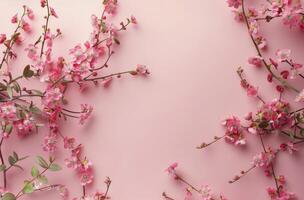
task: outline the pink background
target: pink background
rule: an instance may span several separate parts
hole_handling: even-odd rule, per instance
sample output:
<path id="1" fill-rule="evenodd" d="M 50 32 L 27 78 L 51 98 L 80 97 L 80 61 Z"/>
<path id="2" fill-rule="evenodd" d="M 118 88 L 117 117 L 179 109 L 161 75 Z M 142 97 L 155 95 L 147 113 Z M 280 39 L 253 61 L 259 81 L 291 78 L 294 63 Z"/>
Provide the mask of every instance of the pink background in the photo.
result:
<path id="1" fill-rule="evenodd" d="M 242 200 L 267 199 L 265 188 L 274 185 L 273 180 L 264 177 L 262 170 L 255 170 L 244 179 L 232 185 L 228 184 L 228 180 L 241 170 L 249 167 L 252 156 L 261 151 L 259 144 L 252 135 L 248 147 L 239 149 L 222 142 L 203 151 L 194 149 L 203 141 L 211 141 L 214 135 L 222 135 L 223 131 L 220 125 L 220 121 L 231 114 L 235 114 L 241 117 L 256 107 L 256 101 L 248 98 L 239 86 L 239 81 L 234 70 L 241 65 L 245 67 L 249 80 L 258 84 L 263 97 L 268 100 L 276 97 L 270 92 L 273 87 L 265 83 L 265 70 L 256 70 L 247 65 L 247 57 L 255 54 L 244 25 L 236 23 L 224 0 L 203 1 L 199 0 L 129 0 L 120 2 L 119 14 L 114 18 L 117 22 L 133 14 L 139 19 L 139 26 L 124 33 L 121 39 L 121 46 L 110 63 L 112 67 L 108 72 L 115 72 L 130 69 L 138 63 L 146 64 L 153 73 L 149 79 L 126 77 L 115 81 L 109 89 L 97 88 L 83 94 L 70 90 L 70 107 L 78 108 L 79 103 L 89 103 L 95 106 L 94 118 L 86 125 L 81 127 L 76 121 L 70 120 L 63 127 L 63 134 L 77 137 L 85 146 L 86 155 L 94 162 L 97 176 L 92 190 L 96 188 L 104 189 L 103 181 L 106 176 L 110 176 L 113 181 L 110 194 L 114 200 L 128 200 L 139 199 L 152 200 L 161 199 L 161 194 L 164 190 L 177 199 L 183 199 L 183 188 L 175 183 L 164 173 L 164 169 L 173 162 L 178 161 L 180 165 L 180 171 L 190 181 L 197 185 L 209 183 L 215 192 L 223 192 L 229 199 Z M 90 31 L 90 14 L 101 12 L 100 1 L 68 0 L 50 0 L 60 18 L 52 23 L 53 28 L 61 27 L 64 37 L 56 43 L 56 51 L 66 55 L 70 47 L 87 39 Z M 274 49 L 292 47 L 294 57 L 300 62 L 303 50 L 303 34 L 296 30 L 291 31 L 277 22 L 262 28 L 267 36 L 271 36 L 269 55 L 273 55 Z M 281 155 L 278 161 L 277 173 L 286 175 L 289 188 L 297 194 L 300 200 L 304 196 L 303 183 L 303 168 L 304 160 L 301 154 L 294 156 Z M 0 27 L 1 32 L 9 33 L 13 26 L 8 22 L 13 14 L 21 11 L 21 6 L 26 3 L 33 8 L 37 16 L 34 22 L 35 30 L 32 34 L 39 35 L 44 11 L 39 6 L 38 0 L 1 0 Z M 42 154 L 41 147 L 43 133 L 24 140 L 13 138 L 6 144 L 5 149 L 7 153 L 15 150 L 22 155 L 33 155 Z M 73 172 L 66 169 L 58 174 L 50 175 L 53 182 L 60 182 L 68 185 L 72 197 L 81 195 L 81 188 Z M 23 178 L 29 177 L 29 172 L 24 173 L 13 169 L 8 175 L 10 180 L 10 188 L 14 191 L 21 187 Z M 59 199 L 57 192 L 49 192 L 47 198 L 42 194 L 36 194 L 24 199 Z M 28 60 L 20 57 L 13 65 L 15 70 L 20 71 Z M 35 157 L 24 162 L 28 172 Z M 61 161 L 68 155 L 62 149 L 58 156 Z M 35 41 L 28 38 L 26 43 Z M 11 183 L 19 181 L 16 186 Z"/>

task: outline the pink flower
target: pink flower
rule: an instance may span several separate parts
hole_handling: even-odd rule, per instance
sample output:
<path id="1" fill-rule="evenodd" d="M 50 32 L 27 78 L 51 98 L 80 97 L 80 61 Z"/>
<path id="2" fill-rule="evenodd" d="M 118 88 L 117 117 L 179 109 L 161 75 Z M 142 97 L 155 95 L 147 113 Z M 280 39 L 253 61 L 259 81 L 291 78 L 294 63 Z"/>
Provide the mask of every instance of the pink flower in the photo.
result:
<path id="1" fill-rule="evenodd" d="M 11 120 L 16 118 L 16 115 L 17 109 L 14 103 L 12 102 L 4 102 L 6 103 L 1 103 L 0 106 L 0 117 L 5 119 L 9 119 Z"/>
<path id="2" fill-rule="evenodd" d="M 279 193 L 280 194 L 278 194 L 276 189 L 271 187 L 268 187 L 267 190 L 268 195 L 270 196 L 271 200 L 291 200 L 295 199 L 295 194 L 287 191 L 284 188 L 280 188 Z"/>
<path id="3" fill-rule="evenodd" d="M 13 22 L 13 24 L 18 22 L 18 14 L 16 14 L 12 17 L 11 22 L 12 24 Z"/>
<path id="4" fill-rule="evenodd" d="M 177 178 L 176 171 L 177 166 L 178 168 L 178 164 L 179 163 L 175 162 L 169 166 L 165 171 L 170 175 L 173 176 L 174 180 L 175 179 Z"/>
<path id="5" fill-rule="evenodd" d="M 184 200 L 190 200 L 192 198 L 192 194 L 190 190 L 188 189 L 186 189 L 186 194 L 184 198 Z"/>
<path id="6" fill-rule="evenodd" d="M 59 192 L 59 196 L 60 195 L 62 199 L 67 199 L 68 195 L 69 195 L 69 191 L 68 190 L 65 186 L 62 185 L 58 187 Z"/>
<path id="7" fill-rule="evenodd" d="M 32 44 L 28 44 L 30 45 L 26 48 L 25 47 L 25 51 L 26 51 L 29 53 L 27 54 L 28 58 L 29 58 L 33 61 L 37 61 L 39 57 L 38 52 L 38 47 Z"/>
<path id="8" fill-rule="evenodd" d="M 267 46 L 267 42 L 265 38 L 263 36 L 259 35 L 256 35 L 255 34 L 254 39 L 257 44 L 260 50 L 261 49 L 265 49 Z"/>
<path id="9" fill-rule="evenodd" d="M 283 50 L 278 50 L 277 49 L 276 54 L 278 61 L 279 62 L 283 62 L 288 60 L 290 56 L 291 52 L 291 50 L 289 49 L 281 49 Z"/>
<path id="10" fill-rule="evenodd" d="M 245 140 L 243 133 L 243 129 L 241 125 L 240 121 L 237 117 L 233 116 L 231 118 L 227 118 L 227 119 L 223 121 L 222 125 L 225 126 L 226 130 L 225 135 L 225 139 L 226 141 L 236 145 L 243 145 L 246 143 Z"/>
<path id="11" fill-rule="evenodd" d="M 75 145 L 75 140 L 76 142 L 75 138 L 72 138 L 64 137 L 64 148 L 67 149 L 73 149 Z"/>
<path id="12" fill-rule="evenodd" d="M 131 18 L 131 23 L 136 24 L 138 23 L 136 18 L 132 15 Z"/>
<path id="13" fill-rule="evenodd" d="M 29 19 L 33 20 L 35 17 L 35 16 L 32 9 L 31 9 L 27 7 L 27 15 Z"/>
<path id="14" fill-rule="evenodd" d="M 109 14 L 115 14 L 117 6 L 117 0 L 104 0 L 103 2 L 105 6 L 105 11 Z"/>
<path id="15" fill-rule="evenodd" d="M 249 30 L 250 32 L 253 36 L 254 37 L 259 34 L 259 30 L 260 28 L 259 23 L 255 20 L 251 20 L 249 23 Z"/>
<path id="16" fill-rule="evenodd" d="M 41 7 L 45 7 L 46 5 L 46 0 L 40 0 Z"/>
<path id="17" fill-rule="evenodd" d="M 84 186 L 88 185 L 93 182 L 94 177 L 92 171 L 93 170 L 89 170 L 82 172 L 78 175 L 80 175 L 80 181 L 82 186 Z"/>
<path id="18" fill-rule="evenodd" d="M 42 100 L 44 106 L 48 107 L 49 108 L 53 108 L 57 105 L 60 104 L 60 101 L 63 95 L 59 88 L 50 88 L 48 89 L 47 89 L 44 96 Z"/>
<path id="19" fill-rule="evenodd" d="M 250 96 L 257 96 L 257 88 L 255 88 L 255 87 L 250 85 L 250 86 L 247 87 L 247 95 Z"/>
<path id="20" fill-rule="evenodd" d="M 238 9 L 241 4 L 241 0 L 227 0 L 228 6 L 229 7 L 233 7 L 237 9 L 237 7 Z"/>
<path id="21" fill-rule="evenodd" d="M 68 168 L 77 169 L 80 164 L 78 158 L 75 156 L 71 156 L 71 157 L 64 160 L 66 165 Z"/>
<path id="22" fill-rule="evenodd" d="M 0 44 L 4 43 L 7 38 L 6 39 L 6 34 L 0 34 Z"/>
<path id="23" fill-rule="evenodd" d="M 150 73 L 146 66 L 144 65 L 138 64 L 136 67 L 136 72 L 141 75 L 146 75 L 150 74 Z"/>
<path id="24" fill-rule="evenodd" d="M 233 10 L 234 15 L 235 13 L 234 19 L 238 22 L 243 22 L 244 20 L 244 16 L 242 12 L 238 10 Z"/>
<path id="25" fill-rule="evenodd" d="M 284 185 L 286 182 L 285 176 L 281 175 L 279 176 L 278 176 L 277 180 L 278 180 L 280 184 Z"/>
<path id="26" fill-rule="evenodd" d="M 30 33 L 32 29 L 31 28 L 30 24 L 23 20 L 22 22 L 22 26 L 21 24 L 23 30 L 28 33 Z"/>
<path id="27" fill-rule="evenodd" d="M 50 7 L 50 11 L 51 15 L 55 17 L 56 18 L 58 18 L 58 16 L 55 10 L 53 9 L 55 8 Z"/>
<path id="28" fill-rule="evenodd" d="M 36 126 L 34 118 L 28 115 L 26 115 L 24 119 L 20 119 L 20 120 L 14 122 L 14 126 L 16 131 L 17 131 L 18 135 L 23 137 L 27 136 L 33 132 L 35 130 Z"/>
<path id="29" fill-rule="evenodd" d="M 270 63 L 271 61 L 272 66 L 274 66 L 277 70 L 278 66 L 278 63 L 271 58 L 269 58 Z"/>
<path id="30" fill-rule="evenodd" d="M 84 124 L 87 119 L 89 118 L 92 113 L 93 109 L 93 107 L 88 105 L 89 104 L 81 104 L 81 110 L 82 114 L 80 116 L 80 124 Z"/>
<path id="31" fill-rule="evenodd" d="M 254 57 L 250 57 L 248 60 L 248 63 L 253 65 L 257 67 L 261 67 L 263 62 L 262 63 L 263 59 L 263 58 L 259 56 L 252 56 Z"/>
<path id="32" fill-rule="evenodd" d="M 56 143 L 57 145 L 57 139 L 55 135 L 48 135 L 44 137 L 43 150 L 47 152 L 53 153 L 55 152 L 57 148 Z"/>
<path id="33" fill-rule="evenodd" d="M 253 161 L 253 165 L 257 167 L 262 167 L 266 169 L 271 165 L 275 157 L 275 152 L 274 152 L 270 150 L 271 151 L 264 153 L 266 152 L 262 152 L 258 154 L 255 157 L 254 155 Z"/>

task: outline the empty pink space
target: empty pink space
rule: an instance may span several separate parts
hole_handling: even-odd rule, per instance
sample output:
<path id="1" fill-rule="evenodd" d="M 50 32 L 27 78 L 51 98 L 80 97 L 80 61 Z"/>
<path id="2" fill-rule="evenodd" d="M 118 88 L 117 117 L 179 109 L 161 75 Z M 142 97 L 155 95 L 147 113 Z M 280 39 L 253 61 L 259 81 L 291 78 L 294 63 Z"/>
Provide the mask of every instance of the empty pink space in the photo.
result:
<path id="1" fill-rule="evenodd" d="M 184 187 L 173 180 L 165 173 L 165 169 L 173 162 L 179 162 L 179 172 L 195 185 L 209 184 L 216 193 L 223 193 L 228 199 L 241 200 L 268 199 L 265 188 L 274 184 L 272 179 L 264 177 L 263 170 L 255 169 L 245 178 L 233 184 L 227 183 L 234 175 L 251 166 L 252 157 L 261 151 L 260 143 L 254 136 L 250 136 L 250 141 L 246 147 L 237 148 L 222 141 L 204 150 L 195 149 L 204 141 L 211 141 L 215 135 L 221 136 L 224 132 L 220 122 L 233 114 L 243 117 L 249 110 L 255 110 L 258 101 L 248 97 L 240 87 L 236 69 L 243 65 L 249 80 L 256 83 L 263 98 L 269 100 L 279 97 L 273 92 L 273 87 L 266 82 L 264 69 L 255 69 L 247 64 L 247 58 L 256 54 L 244 25 L 235 22 L 225 0 L 204 1 L 200 0 L 120 0 L 119 4 L 119 13 L 113 19 L 118 23 L 131 15 L 136 16 L 139 24 L 121 35 L 121 44 L 110 62 L 111 67 L 103 73 L 112 73 L 132 69 L 139 63 L 147 65 L 151 72 L 149 78 L 127 76 L 114 80 L 109 88 L 98 87 L 89 89 L 83 93 L 76 92 L 76 87 L 68 92 L 67 96 L 70 100 L 68 107 L 76 107 L 83 102 L 94 106 L 93 116 L 88 123 L 83 126 L 76 120 L 70 119 L 62 124 L 62 134 L 76 137 L 85 147 L 85 153 L 94 164 L 96 175 L 94 183 L 87 191 L 92 192 L 97 188 L 104 190 L 103 180 L 109 175 L 113 182 L 109 193 L 113 200 L 132 200 L 140 199 L 151 200 L 162 199 L 162 192 L 166 192 L 180 200 L 184 198 Z M 68 56 L 68 50 L 78 43 L 86 41 L 91 31 L 90 17 L 93 13 L 99 15 L 102 9 L 100 0 L 49 0 L 58 13 L 59 18 L 51 21 L 51 28 L 60 28 L 64 36 L 55 42 L 56 53 Z M 278 20 L 267 26 L 262 26 L 263 32 L 270 40 L 267 55 L 273 55 L 277 48 L 292 48 L 296 60 L 303 61 L 303 33 L 297 30 L 291 30 L 283 26 Z M 33 23 L 34 29 L 29 38 L 40 35 L 45 10 L 40 7 L 38 0 L 1 0 L 0 5 L 0 31 L 9 34 L 13 29 L 10 20 L 13 15 L 20 11 L 25 3 L 35 11 L 36 17 Z M 296 156 L 283 155 L 279 157 L 276 170 L 278 174 L 284 174 L 288 180 L 288 186 L 301 200 L 304 196 L 303 185 L 303 152 L 300 151 Z M 25 139 L 14 138 L 7 143 L 4 148 L 7 156 L 13 150 L 32 157 L 25 162 L 25 170 L 29 171 L 37 154 L 47 155 L 42 150 L 43 132 Z M 81 196 L 82 190 L 77 177 L 72 171 L 63 166 L 62 172 L 50 174 L 51 181 L 67 184 L 71 197 Z M 15 192 L 23 185 L 23 180 L 31 175 L 18 170 L 12 170 L 8 175 L 10 182 L 19 184 L 9 184 L 9 189 Z M 60 198 L 56 192 L 47 192 L 48 195 L 37 193 L 23 199 L 34 199 L 52 200 Z M 20 57 L 12 64 L 14 71 L 21 72 L 25 63 L 29 62 L 28 58 Z M 62 149 L 56 154 L 61 163 L 68 156 L 66 150 Z M 18 51 L 22 52 L 25 46 L 21 46 Z M 26 44 L 34 41 L 25 39 Z"/>

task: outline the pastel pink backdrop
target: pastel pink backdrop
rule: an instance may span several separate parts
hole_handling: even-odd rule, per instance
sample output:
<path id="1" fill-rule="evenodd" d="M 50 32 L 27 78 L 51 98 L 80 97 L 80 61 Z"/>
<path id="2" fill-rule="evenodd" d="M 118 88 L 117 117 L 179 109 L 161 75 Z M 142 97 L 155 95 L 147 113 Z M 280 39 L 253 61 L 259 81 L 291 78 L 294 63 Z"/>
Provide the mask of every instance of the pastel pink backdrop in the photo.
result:
<path id="1" fill-rule="evenodd" d="M 108 72 L 114 72 L 132 68 L 138 63 L 146 64 L 153 73 L 149 79 L 127 77 L 114 81 L 109 89 L 93 89 L 83 94 L 70 90 L 70 106 L 75 107 L 82 103 L 92 104 L 95 108 L 94 117 L 86 126 L 80 126 L 76 121 L 70 120 L 63 124 L 63 134 L 76 136 L 85 146 L 86 154 L 95 163 L 96 179 L 93 188 L 104 188 L 103 181 L 106 176 L 112 177 L 113 182 L 110 193 L 114 200 L 126 200 L 141 199 L 150 200 L 161 199 L 161 194 L 164 190 L 178 199 L 182 199 L 183 189 L 165 174 L 164 169 L 173 162 L 179 161 L 182 174 L 196 185 L 209 184 L 217 192 L 223 192 L 229 199 L 242 200 L 267 199 L 265 188 L 274 184 L 272 179 L 264 178 L 262 170 L 255 170 L 242 180 L 234 184 L 228 184 L 228 180 L 241 170 L 249 167 L 252 156 L 262 150 L 257 140 L 252 140 L 246 148 L 236 148 L 222 142 L 203 151 L 194 148 L 202 142 L 212 140 L 213 136 L 224 134 L 220 124 L 221 120 L 234 113 L 241 117 L 256 106 L 256 101 L 248 98 L 239 86 L 239 81 L 235 71 L 238 66 L 244 66 L 251 81 L 256 81 L 264 98 L 269 100 L 276 97 L 271 92 L 271 87 L 264 80 L 264 70 L 256 70 L 248 66 L 246 62 L 248 56 L 255 55 L 255 51 L 250 42 L 245 27 L 235 22 L 224 0 L 203 1 L 199 0 L 129 0 L 120 2 L 119 14 L 114 19 L 118 22 L 133 13 L 138 19 L 139 26 L 123 34 L 121 41 L 122 45 L 117 50 Z M 49 0 L 60 16 L 58 20 L 52 20 L 52 28 L 61 27 L 64 37 L 56 42 L 56 51 L 66 55 L 70 47 L 87 39 L 90 31 L 90 15 L 101 11 L 100 0 L 85 1 L 81 0 Z M 301 61 L 303 49 L 303 34 L 298 31 L 291 31 L 277 22 L 263 28 L 266 36 L 271 36 L 269 54 L 277 48 L 292 48 L 295 58 Z M 31 36 L 37 36 L 40 32 L 44 10 L 40 8 L 38 0 L 1 0 L 0 5 L 0 31 L 10 33 L 12 26 L 9 22 L 11 16 L 20 11 L 23 4 L 29 5 L 36 12 L 35 29 Z M 288 186 L 300 199 L 304 197 L 303 184 L 303 152 L 293 157 L 282 155 L 278 161 L 277 174 L 287 175 Z M 24 162 L 28 172 L 36 154 L 42 154 L 41 146 L 43 132 L 25 140 L 15 139 L 6 144 L 5 151 L 9 154 L 13 149 L 24 155 L 32 155 L 31 159 Z M 81 196 L 81 188 L 73 172 L 65 169 L 60 173 L 51 175 L 51 181 L 67 184 L 73 196 Z M 8 187 L 14 191 L 21 187 L 23 179 L 29 176 L 29 172 L 24 173 L 13 169 L 8 175 L 10 182 Z M 59 199 L 57 192 L 48 192 L 47 197 L 43 194 L 34 194 L 24 199 Z M 13 63 L 14 69 L 21 71 L 28 59 L 21 57 Z M 61 149 L 58 157 L 61 162 L 68 155 Z M 32 42 L 38 37 L 28 37 L 25 42 Z M 14 181 L 20 181 L 15 186 Z"/>

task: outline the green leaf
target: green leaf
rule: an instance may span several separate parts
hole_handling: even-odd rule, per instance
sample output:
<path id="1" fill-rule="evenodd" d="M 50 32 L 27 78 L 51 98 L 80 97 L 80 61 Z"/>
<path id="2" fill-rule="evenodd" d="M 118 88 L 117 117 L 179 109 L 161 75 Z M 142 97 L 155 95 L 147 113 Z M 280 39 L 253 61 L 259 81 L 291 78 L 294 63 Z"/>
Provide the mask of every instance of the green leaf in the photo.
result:
<path id="1" fill-rule="evenodd" d="M 31 171 L 31 175 L 35 178 L 36 177 L 40 174 L 39 170 L 35 167 L 32 167 Z"/>
<path id="2" fill-rule="evenodd" d="M 4 171 L 6 168 L 7 167 L 3 164 L 1 164 L 0 167 L 0 172 Z"/>
<path id="3" fill-rule="evenodd" d="M 14 194 L 10 193 L 5 193 L 2 197 L 1 199 L 4 200 L 16 200 L 16 198 Z"/>
<path id="4" fill-rule="evenodd" d="M 13 152 L 13 157 L 17 160 L 19 160 L 18 154 L 15 152 Z"/>
<path id="5" fill-rule="evenodd" d="M 9 133 L 11 133 L 13 129 L 13 125 L 12 124 L 9 124 L 5 125 L 4 129 L 5 133 L 11 134 Z"/>
<path id="6" fill-rule="evenodd" d="M 119 45 L 120 45 L 120 41 L 116 38 L 113 39 L 116 44 Z"/>
<path id="7" fill-rule="evenodd" d="M 48 180 L 46 176 L 42 175 L 40 176 L 37 177 L 37 178 L 39 181 L 40 182 L 44 184 L 47 184 L 48 182 Z"/>
<path id="8" fill-rule="evenodd" d="M 9 156 L 8 158 L 9 164 L 13 166 L 17 161 L 13 156 Z"/>
<path id="9" fill-rule="evenodd" d="M 301 129 L 300 132 L 301 136 L 304 137 L 304 129 Z"/>
<path id="10" fill-rule="evenodd" d="M 13 88 L 18 94 L 21 90 L 21 88 L 19 84 L 15 81 L 11 84 L 13 84 Z"/>
<path id="11" fill-rule="evenodd" d="M 42 112 L 39 108 L 33 105 L 29 108 L 30 112 L 31 112 L 35 114 L 40 115 Z"/>
<path id="12" fill-rule="evenodd" d="M 43 96 L 43 92 L 39 91 L 41 90 L 32 89 L 31 91 L 35 94 L 38 95 Z"/>
<path id="13" fill-rule="evenodd" d="M 23 182 L 25 183 L 24 188 L 23 186 L 22 192 L 25 194 L 29 194 L 33 192 L 34 191 L 33 184 L 28 181 Z"/>
<path id="14" fill-rule="evenodd" d="M 6 90 L 7 86 L 5 84 L 1 83 L 0 84 L 0 90 L 3 90 L 1 91 Z"/>
<path id="15" fill-rule="evenodd" d="M 49 165 L 48 164 L 43 157 L 39 156 L 37 156 L 37 160 L 39 165 L 43 168 L 48 168 Z"/>
<path id="16" fill-rule="evenodd" d="M 13 91 L 11 87 L 11 86 L 8 85 L 7 88 L 7 93 L 11 100 L 13 97 Z"/>
<path id="17" fill-rule="evenodd" d="M 54 163 L 52 163 L 49 168 L 51 171 L 57 171 L 61 170 L 61 168 L 58 164 Z"/>
<path id="18" fill-rule="evenodd" d="M 28 65 L 24 68 L 23 72 L 23 76 L 26 78 L 31 78 L 34 74 L 34 70 L 33 72 L 30 68 L 30 65 Z"/>

